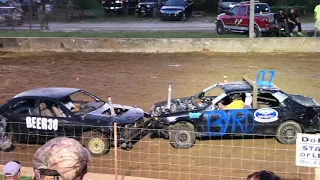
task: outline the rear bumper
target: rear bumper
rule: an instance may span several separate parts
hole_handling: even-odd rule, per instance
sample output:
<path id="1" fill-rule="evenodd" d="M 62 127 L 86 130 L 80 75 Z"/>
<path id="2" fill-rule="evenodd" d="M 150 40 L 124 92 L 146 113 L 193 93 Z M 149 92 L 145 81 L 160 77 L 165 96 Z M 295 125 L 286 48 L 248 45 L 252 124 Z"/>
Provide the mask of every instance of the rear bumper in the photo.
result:
<path id="1" fill-rule="evenodd" d="M 276 32 L 278 29 L 279 28 L 275 25 L 268 25 L 268 26 L 264 28 L 260 28 L 261 32 L 264 33 L 269 33 Z"/>

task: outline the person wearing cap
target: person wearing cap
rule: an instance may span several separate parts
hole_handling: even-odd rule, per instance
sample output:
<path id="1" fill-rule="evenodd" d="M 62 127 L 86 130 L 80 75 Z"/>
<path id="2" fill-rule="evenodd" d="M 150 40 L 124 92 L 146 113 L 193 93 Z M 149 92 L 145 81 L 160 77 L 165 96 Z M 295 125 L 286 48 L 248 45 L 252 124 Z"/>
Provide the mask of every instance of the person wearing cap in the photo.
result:
<path id="1" fill-rule="evenodd" d="M 59 137 L 50 140 L 37 150 L 34 156 L 33 161 L 33 167 L 34 171 L 33 180 L 40 180 L 56 178 L 60 178 L 64 180 L 87 180 L 87 165 L 91 159 L 90 152 L 85 148 L 77 141 L 73 139 L 65 137 Z"/>
<path id="2" fill-rule="evenodd" d="M 20 172 L 21 166 L 20 162 L 16 161 L 12 161 L 8 162 L 4 167 L 3 170 L 3 174 L 5 178 L 5 180 L 19 180 L 20 178 Z"/>

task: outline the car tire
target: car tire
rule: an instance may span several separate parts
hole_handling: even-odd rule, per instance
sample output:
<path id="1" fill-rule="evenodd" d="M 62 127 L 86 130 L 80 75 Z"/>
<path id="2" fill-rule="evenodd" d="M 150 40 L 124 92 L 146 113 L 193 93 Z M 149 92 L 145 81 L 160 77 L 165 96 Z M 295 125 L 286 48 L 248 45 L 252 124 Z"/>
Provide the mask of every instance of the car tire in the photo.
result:
<path id="1" fill-rule="evenodd" d="M 84 145 L 89 151 L 93 156 L 101 156 L 108 153 L 110 150 L 110 142 L 104 134 L 100 132 L 96 132 L 88 131 L 90 132 L 85 132 L 82 137 L 82 140 Z"/>
<path id="2" fill-rule="evenodd" d="M 221 35 L 224 34 L 225 30 L 223 23 L 220 21 L 218 21 L 216 25 L 216 30 L 217 34 Z"/>
<path id="3" fill-rule="evenodd" d="M 194 125 L 191 124 L 186 122 L 180 122 L 178 123 L 170 126 L 170 128 L 169 137 L 171 146 L 177 149 L 188 149 L 192 147 L 195 143 L 196 141 L 196 137 Z"/>
<path id="4" fill-rule="evenodd" d="M 255 37 L 262 37 L 262 33 L 261 32 L 257 26 L 254 26 L 254 29 Z"/>
<path id="5" fill-rule="evenodd" d="M 276 138 L 279 143 L 284 144 L 294 144 L 296 143 L 296 139 L 297 133 L 302 133 L 302 129 L 299 123 L 298 123 L 294 121 L 289 120 L 284 122 L 279 125 L 276 131 Z"/>

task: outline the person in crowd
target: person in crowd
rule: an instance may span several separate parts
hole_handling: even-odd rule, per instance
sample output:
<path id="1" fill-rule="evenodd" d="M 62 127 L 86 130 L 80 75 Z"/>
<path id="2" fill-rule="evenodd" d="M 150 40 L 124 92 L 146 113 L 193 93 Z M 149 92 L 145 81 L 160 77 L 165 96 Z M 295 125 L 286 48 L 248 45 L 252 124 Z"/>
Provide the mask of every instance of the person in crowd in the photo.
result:
<path id="1" fill-rule="evenodd" d="M 278 26 L 278 32 L 279 36 L 281 33 L 281 29 L 284 28 L 285 30 L 286 37 L 289 34 L 288 29 L 288 23 L 287 19 L 288 19 L 286 15 L 282 9 L 280 9 L 276 19 L 276 22 Z"/>
<path id="2" fill-rule="evenodd" d="M 18 0 L 14 1 L 16 2 L 15 5 L 16 9 L 21 13 L 23 12 L 20 1 Z"/>
<path id="3" fill-rule="evenodd" d="M 45 25 L 47 26 L 45 26 L 48 31 L 49 29 L 49 20 L 51 19 L 52 15 L 52 7 L 51 2 L 50 4 L 49 2 L 45 4 L 45 17 L 44 21 L 45 19 Z"/>
<path id="4" fill-rule="evenodd" d="M 46 25 L 45 24 L 45 12 L 43 6 L 44 5 L 40 5 L 39 9 L 38 10 L 38 18 L 40 23 L 40 27 L 42 31 L 44 29 Z"/>
<path id="5" fill-rule="evenodd" d="M 3 169 L 3 175 L 5 178 L 5 180 L 19 180 L 21 175 L 20 170 L 21 172 L 20 168 L 21 170 L 21 165 L 19 161 L 11 161 L 6 164 L 5 165 Z"/>
<path id="6" fill-rule="evenodd" d="M 316 6 L 314 10 L 315 25 L 314 33 L 314 37 L 318 36 L 317 35 L 317 33 L 320 29 L 319 26 L 320 26 L 319 22 L 320 24 L 320 4 Z"/>
<path id="7" fill-rule="evenodd" d="M 77 141 L 73 139 L 65 137 L 59 137 L 50 140 L 37 150 L 34 155 L 33 162 L 33 168 L 34 172 L 32 180 L 36 180 L 59 179 L 59 178 L 67 180 L 87 180 L 87 173 L 88 163 L 90 162 L 91 158 L 90 152 L 85 148 Z"/>
<path id="8" fill-rule="evenodd" d="M 288 15 L 288 25 L 290 33 L 290 36 L 293 36 L 293 31 L 297 25 L 298 29 L 298 36 L 302 36 L 303 35 L 302 32 L 301 24 L 299 20 L 299 16 L 297 13 L 296 14 L 294 9 L 290 9 L 290 11 Z"/>
<path id="9" fill-rule="evenodd" d="M 264 170 L 263 171 L 257 172 L 254 173 L 249 175 L 248 177 L 247 175 L 247 180 L 281 180 L 281 178 L 273 173 L 273 172 L 268 171 Z"/>

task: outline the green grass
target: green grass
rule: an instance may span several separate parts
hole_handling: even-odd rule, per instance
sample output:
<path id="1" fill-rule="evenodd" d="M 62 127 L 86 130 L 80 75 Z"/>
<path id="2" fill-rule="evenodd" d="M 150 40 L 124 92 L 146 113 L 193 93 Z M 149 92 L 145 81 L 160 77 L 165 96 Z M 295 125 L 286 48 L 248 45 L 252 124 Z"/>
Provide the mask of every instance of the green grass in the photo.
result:
<path id="1" fill-rule="evenodd" d="M 155 31 L 157 32 L 152 31 L 148 31 L 142 32 L 144 31 L 134 32 L 130 31 L 104 32 L 93 32 L 95 31 L 81 32 L 78 31 L 74 32 L 47 32 L 35 30 L 0 30 L 0 37 L 69 37 L 92 38 L 240 38 L 244 38 L 247 36 L 240 34 L 234 33 L 230 33 L 223 35 L 219 35 L 212 31 L 174 31 L 163 32 Z"/>
<path id="2" fill-rule="evenodd" d="M 25 176 L 23 176 L 19 178 L 21 179 L 19 180 L 32 180 L 32 177 Z M 0 180 L 4 180 L 5 178 L 2 176 L 0 176 Z"/>

